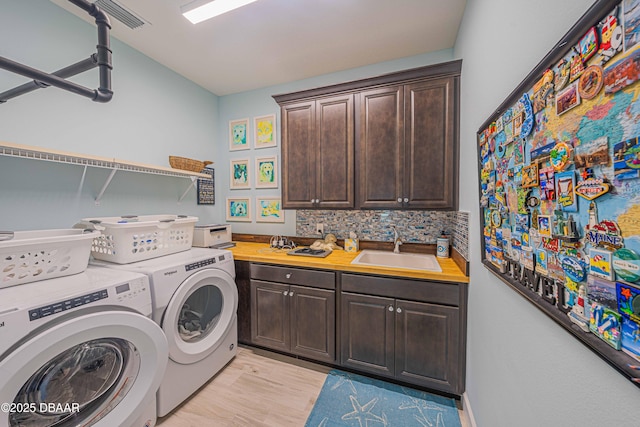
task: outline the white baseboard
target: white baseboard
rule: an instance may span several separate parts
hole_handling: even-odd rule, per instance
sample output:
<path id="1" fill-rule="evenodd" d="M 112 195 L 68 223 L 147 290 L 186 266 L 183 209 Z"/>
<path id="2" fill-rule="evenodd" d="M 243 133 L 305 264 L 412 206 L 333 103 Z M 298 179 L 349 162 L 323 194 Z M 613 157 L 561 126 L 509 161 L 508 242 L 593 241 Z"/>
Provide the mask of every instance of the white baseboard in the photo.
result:
<path id="1" fill-rule="evenodd" d="M 466 419 L 467 425 L 470 427 L 477 427 L 475 420 L 468 397 L 467 393 L 465 392 L 462 396 L 462 403 L 463 415 Z"/>

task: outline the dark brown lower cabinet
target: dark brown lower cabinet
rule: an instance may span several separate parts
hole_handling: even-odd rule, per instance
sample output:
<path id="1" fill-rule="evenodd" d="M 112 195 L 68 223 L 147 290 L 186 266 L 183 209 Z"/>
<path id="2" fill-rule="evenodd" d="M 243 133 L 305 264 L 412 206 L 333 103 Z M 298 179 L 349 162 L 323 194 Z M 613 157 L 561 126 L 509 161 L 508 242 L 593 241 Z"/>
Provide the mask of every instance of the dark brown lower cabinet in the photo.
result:
<path id="1" fill-rule="evenodd" d="M 250 263 L 247 261 L 241 261 L 235 260 L 235 271 L 236 275 L 235 280 L 238 292 L 238 307 L 237 311 L 238 325 L 238 343 L 250 344 L 251 340 L 251 316 L 250 303 L 251 299 L 250 290 Z"/>
<path id="2" fill-rule="evenodd" d="M 250 280 L 251 297 L 251 340 L 253 344 L 329 363 L 336 361 L 335 342 L 335 290 L 287 284 L 255 279 Z M 270 274 L 274 271 L 280 273 L 277 269 L 284 269 L 290 277 L 306 277 L 305 271 L 298 269 L 287 269 L 283 267 L 273 267 L 261 266 L 262 271 Z"/>
<path id="3" fill-rule="evenodd" d="M 342 274 L 343 290 L 341 294 L 341 365 L 361 371 L 394 378 L 398 380 L 458 395 L 464 391 L 464 369 L 465 345 L 464 326 L 466 317 L 460 306 L 408 300 L 399 297 L 406 291 L 409 296 L 425 300 L 446 300 L 451 303 L 456 303 L 456 295 L 460 295 L 462 305 L 466 306 L 466 289 L 459 288 L 457 284 L 434 283 L 401 279 Z M 371 292 L 388 293 L 390 297 L 350 292 L 345 293 L 345 289 Z"/>
<path id="4" fill-rule="evenodd" d="M 242 342 L 296 355 L 365 373 L 373 374 L 426 388 L 459 395 L 464 392 L 465 380 L 467 284 L 429 281 L 424 280 L 310 269 L 255 263 L 248 263 L 236 268 L 239 291 L 245 300 L 239 303 L 239 336 L 250 334 Z"/>

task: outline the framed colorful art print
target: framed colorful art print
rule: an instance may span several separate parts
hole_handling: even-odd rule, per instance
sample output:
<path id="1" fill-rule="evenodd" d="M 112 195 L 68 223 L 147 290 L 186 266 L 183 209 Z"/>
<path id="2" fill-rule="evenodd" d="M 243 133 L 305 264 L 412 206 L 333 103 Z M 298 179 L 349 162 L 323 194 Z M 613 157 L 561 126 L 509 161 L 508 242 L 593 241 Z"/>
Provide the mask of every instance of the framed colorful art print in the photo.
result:
<path id="1" fill-rule="evenodd" d="M 284 223 L 284 212 L 281 205 L 281 199 L 278 197 L 256 197 L 256 222 L 265 222 Z"/>
<path id="2" fill-rule="evenodd" d="M 232 159 L 230 162 L 230 189 L 247 189 L 251 188 L 250 180 L 249 163 L 249 159 Z"/>
<path id="3" fill-rule="evenodd" d="M 246 119 L 241 119 L 233 120 L 229 122 L 229 151 L 247 150 L 250 148 L 249 141 L 249 119 L 245 118 Z"/>
<path id="4" fill-rule="evenodd" d="M 226 198 L 226 220 L 228 221 L 251 222 L 251 199 L 247 197 L 248 198 Z"/>
<path id="5" fill-rule="evenodd" d="M 254 118 L 254 131 L 255 137 L 254 146 L 256 149 L 274 147 L 277 145 L 276 138 L 276 117 L 275 113 L 270 115 L 262 116 Z"/>
<path id="6" fill-rule="evenodd" d="M 277 158 L 273 155 L 268 157 L 259 157 L 255 159 L 256 169 L 256 188 L 278 188 L 278 175 Z"/>

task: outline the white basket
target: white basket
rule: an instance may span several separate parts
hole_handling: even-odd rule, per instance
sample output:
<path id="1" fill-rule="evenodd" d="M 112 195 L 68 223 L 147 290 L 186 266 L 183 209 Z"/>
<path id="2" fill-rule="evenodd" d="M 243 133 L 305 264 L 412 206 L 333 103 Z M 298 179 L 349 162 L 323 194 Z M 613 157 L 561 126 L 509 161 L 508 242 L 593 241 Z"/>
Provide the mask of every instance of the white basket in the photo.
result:
<path id="1" fill-rule="evenodd" d="M 97 259 L 120 264 L 126 264 L 184 251 L 190 249 L 192 245 L 194 225 L 198 221 L 198 217 L 179 215 L 149 215 L 145 216 L 108 217 L 100 218 L 85 218 L 75 227 L 92 227 L 102 232 L 93 242 L 90 253 Z"/>
<path id="2" fill-rule="evenodd" d="M 52 230 L 5 232 L 0 232 L 0 288 L 80 273 L 87 268 L 93 239 L 101 234 L 96 231 L 88 231 L 77 229 L 56 229 Z"/>

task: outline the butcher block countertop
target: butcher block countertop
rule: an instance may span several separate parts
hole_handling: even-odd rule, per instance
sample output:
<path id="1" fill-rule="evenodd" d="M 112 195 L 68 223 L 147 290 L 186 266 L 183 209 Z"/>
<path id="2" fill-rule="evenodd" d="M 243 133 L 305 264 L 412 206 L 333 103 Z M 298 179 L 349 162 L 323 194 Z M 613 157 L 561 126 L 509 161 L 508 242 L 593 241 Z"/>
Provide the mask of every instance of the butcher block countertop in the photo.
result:
<path id="1" fill-rule="evenodd" d="M 443 272 L 437 272 L 418 270 L 358 265 L 350 263 L 360 252 L 346 252 L 342 250 L 336 250 L 324 258 L 286 255 L 287 250 L 278 250 L 270 248 L 268 243 L 240 242 L 235 242 L 236 246 L 229 249 L 233 254 L 235 260 L 283 265 L 350 272 L 411 278 L 445 282 L 469 283 L 469 279 L 451 258 L 437 258 Z"/>

